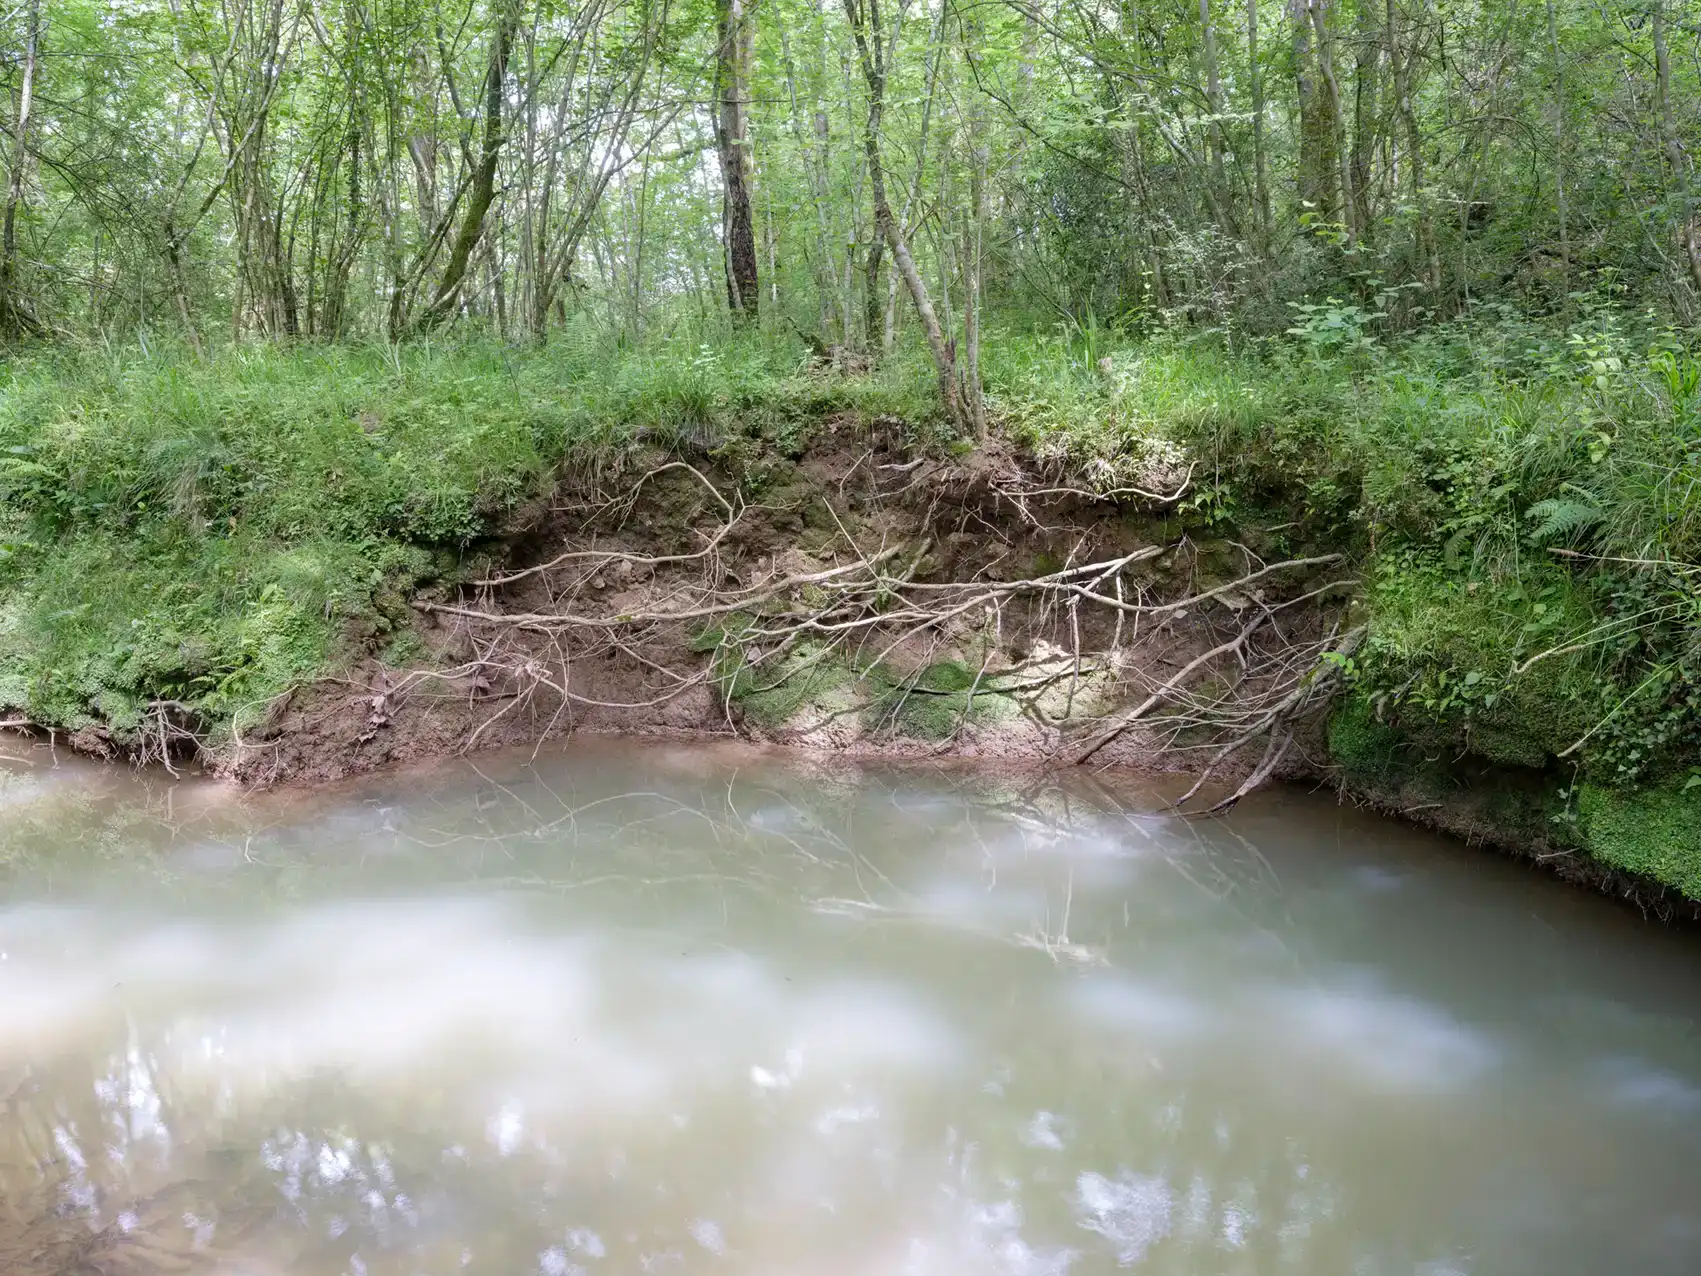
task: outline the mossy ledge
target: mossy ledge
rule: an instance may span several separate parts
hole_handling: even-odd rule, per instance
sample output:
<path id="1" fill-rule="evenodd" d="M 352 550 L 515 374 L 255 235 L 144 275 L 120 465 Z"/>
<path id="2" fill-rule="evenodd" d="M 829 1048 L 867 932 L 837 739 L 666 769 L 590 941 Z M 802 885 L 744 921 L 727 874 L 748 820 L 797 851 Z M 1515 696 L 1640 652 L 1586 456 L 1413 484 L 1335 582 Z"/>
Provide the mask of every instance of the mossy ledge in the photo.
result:
<path id="1" fill-rule="evenodd" d="M 1383 812 L 1531 862 L 1575 884 L 1621 899 L 1657 920 L 1696 925 L 1701 919 L 1701 785 L 1626 792 L 1566 779 L 1563 773 L 1544 767 L 1521 766 L 1474 755 L 1451 756 L 1435 749 L 1436 740 L 1380 722 L 1363 697 L 1347 696 L 1333 709 L 1326 735 L 1326 763 L 1315 771 L 1318 778 L 1337 784 L 1344 798 Z"/>

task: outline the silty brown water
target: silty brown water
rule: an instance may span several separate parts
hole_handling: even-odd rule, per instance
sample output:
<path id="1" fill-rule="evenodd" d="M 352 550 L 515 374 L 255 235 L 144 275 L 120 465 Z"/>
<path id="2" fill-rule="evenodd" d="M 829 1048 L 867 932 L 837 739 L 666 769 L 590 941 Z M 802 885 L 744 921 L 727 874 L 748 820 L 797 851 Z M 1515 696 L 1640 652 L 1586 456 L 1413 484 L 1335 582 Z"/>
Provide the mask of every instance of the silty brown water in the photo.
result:
<path id="1" fill-rule="evenodd" d="M 1221 823 L 1164 816 L 1162 790 L 1101 779 L 829 765 L 744 750 L 599 742 L 393 775 L 327 793 L 243 798 L 215 786 L 64 765 L 17 746 L 0 790 L 0 1270 L 10 1274 L 215 1272 L 257 1276 L 641 1273 L 996 1273 L 1692 1273 L 1701 1269 L 1701 943 L 1514 865 L 1294 791 L 1263 794 Z"/>

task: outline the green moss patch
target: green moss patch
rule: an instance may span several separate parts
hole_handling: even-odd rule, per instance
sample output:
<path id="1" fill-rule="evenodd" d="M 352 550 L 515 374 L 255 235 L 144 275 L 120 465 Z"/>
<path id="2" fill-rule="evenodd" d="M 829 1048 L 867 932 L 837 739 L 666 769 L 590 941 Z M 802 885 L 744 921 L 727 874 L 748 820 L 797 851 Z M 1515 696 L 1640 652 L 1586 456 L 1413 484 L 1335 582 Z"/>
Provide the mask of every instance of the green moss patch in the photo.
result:
<path id="1" fill-rule="evenodd" d="M 771 730 L 790 725 L 813 710 L 816 717 L 846 712 L 855 707 L 851 688 L 856 679 L 855 671 L 828 649 L 814 644 L 800 644 L 782 658 L 753 665 L 741 662 L 731 677 L 728 695 L 752 721 Z"/>
<path id="2" fill-rule="evenodd" d="M 1691 899 L 1701 899 L 1701 787 L 1684 789 L 1673 786 L 1624 793 L 1586 784 L 1579 793 L 1578 814 L 1583 837 L 1591 854 L 1606 864 L 1650 877 L 1680 890 Z"/>
<path id="3" fill-rule="evenodd" d="M 1364 784 L 1387 785 L 1402 783 L 1412 770 L 1408 742 L 1398 731 L 1377 719 L 1372 705 L 1363 695 L 1355 695 L 1346 699 L 1331 718 L 1328 729 L 1328 745 L 1331 758 L 1351 780 Z"/>
<path id="4" fill-rule="evenodd" d="M 868 672 L 867 683 L 873 694 L 863 715 L 870 728 L 928 740 L 945 740 L 966 723 L 986 724 L 1014 715 L 1016 707 L 1010 696 L 1001 691 L 998 677 L 979 673 L 979 668 L 953 659 L 930 664 L 906 676 L 882 666 Z"/>

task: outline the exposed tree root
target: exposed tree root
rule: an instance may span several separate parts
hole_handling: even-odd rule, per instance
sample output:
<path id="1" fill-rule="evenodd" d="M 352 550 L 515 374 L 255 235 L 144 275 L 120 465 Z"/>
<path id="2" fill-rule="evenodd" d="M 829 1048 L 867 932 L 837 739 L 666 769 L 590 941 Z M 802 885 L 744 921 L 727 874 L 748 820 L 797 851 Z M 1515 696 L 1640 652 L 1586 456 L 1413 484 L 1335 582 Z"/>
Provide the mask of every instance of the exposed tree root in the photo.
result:
<path id="1" fill-rule="evenodd" d="M 174 761 L 182 758 L 199 756 L 203 747 L 203 739 L 196 729 L 197 715 L 191 707 L 175 700 L 160 699 L 149 702 L 133 753 L 137 765 L 160 764 L 171 776 L 179 775 Z"/>
<path id="2" fill-rule="evenodd" d="M 865 545 L 869 526 L 819 495 L 838 534 L 814 562 L 793 551 L 749 561 L 737 542 L 754 508 L 723 494 L 702 472 L 680 461 L 644 473 L 622 497 L 588 507 L 609 528 L 533 567 L 477 580 L 469 598 L 413 604 L 465 634 L 472 657 L 452 668 L 409 672 L 381 689 L 374 698 L 372 731 L 382 728 L 393 702 L 430 684 L 491 707 L 464 745 L 473 748 L 516 714 L 548 713 L 548 730 L 579 708 L 644 711 L 713 683 L 732 727 L 735 694 L 764 693 L 837 665 L 858 672 L 911 668 L 881 700 L 870 730 L 893 730 L 913 697 L 962 696 L 937 752 L 955 746 L 980 701 L 1003 696 L 1051 733 L 1051 753 L 1084 764 L 1136 726 L 1163 753 L 1207 750 L 1203 774 L 1179 805 L 1191 802 L 1228 761 L 1261 740 L 1264 752 L 1235 792 L 1209 810 L 1226 809 L 1277 771 L 1301 725 L 1327 702 L 1339 685 L 1339 662 L 1359 641 L 1356 629 L 1339 642 L 1326 617 L 1357 582 L 1332 579 L 1284 599 L 1268 599 L 1265 591 L 1341 562 L 1333 553 L 1265 563 L 1251 557 L 1238 577 L 1172 598 L 1152 597 L 1154 583 L 1140 565 L 1186 550 L 1185 545 L 1147 545 L 1083 562 L 1091 537 L 1079 533 L 1061 568 L 1013 579 L 992 579 L 997 559 L 961 579 L 938 579 L 932 534 Z M 643 487 L 668 470 L 687 471 L 719 517 L 693 531 L 699 546 L 669 553 L 640 553 L 627 528 Z M 1129 653 L 1141 640 L 1187 650 L 1186 634 L 1208 631 L 1225 614 L 1236 627 L 1158 681 Z M 579 691 L 575 671 L 619 660 L 645 672 L 645 695 L 615 700 Z M 962 652 L 974 674 L 965 694 L 923 686 L 920 675 L 938 656 Z M 1071 489 L 994 490 L 1002 500 L 1093 495 Z M 500 592 L 523 583 L 532 602 L 521 610 L 502 606 Z M 862 709 L 822 710 L 828 723 Z M 1095 693 L 1089 709 L 1078 697 L 1089 686 Z M 685 650 L 700 657 L 681 668 Z"/>

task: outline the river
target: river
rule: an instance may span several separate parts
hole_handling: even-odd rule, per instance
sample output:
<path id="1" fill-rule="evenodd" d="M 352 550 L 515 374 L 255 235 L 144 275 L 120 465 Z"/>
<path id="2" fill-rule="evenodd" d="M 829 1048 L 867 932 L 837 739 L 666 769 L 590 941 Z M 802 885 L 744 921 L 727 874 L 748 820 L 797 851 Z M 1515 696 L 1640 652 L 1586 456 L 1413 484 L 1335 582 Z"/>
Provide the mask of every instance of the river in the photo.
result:
<path id="1" fill-rule="evenodd" d="M 1701 1272 L 1701 942 L 1511 863 L 1291 789 L 1260 793 L 1223 821 L 1189 822 L 1164 814 L 1162 783 L 915 766 L 853 766 L 734 748 L 586 741 L 561 751 L 460 760 L 309 794 L 239 795 L 211 783 L 79 765 L 12 743 L 0 777 L 0 1264 L 7 1276 L 228 1273 L 232 1276 L 593 1276 L 618 1273 L 738 1273 L 753 1276 L 1055 1276 L 1114 1272 L 1593 1276 Z"/>

